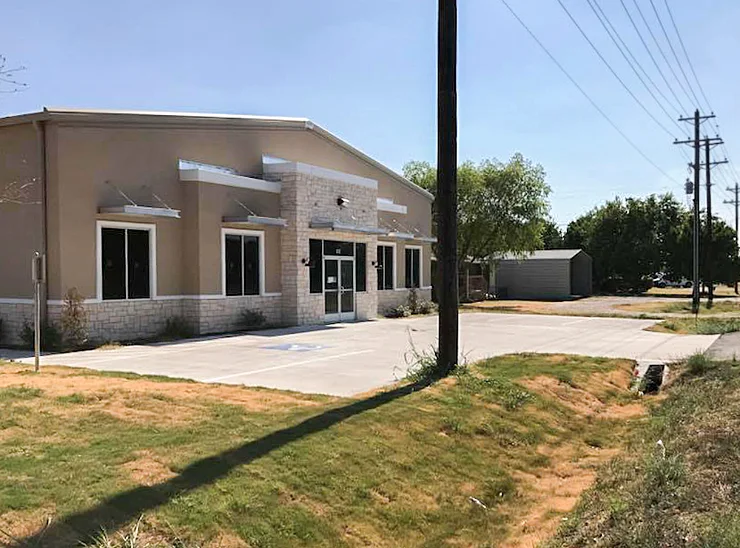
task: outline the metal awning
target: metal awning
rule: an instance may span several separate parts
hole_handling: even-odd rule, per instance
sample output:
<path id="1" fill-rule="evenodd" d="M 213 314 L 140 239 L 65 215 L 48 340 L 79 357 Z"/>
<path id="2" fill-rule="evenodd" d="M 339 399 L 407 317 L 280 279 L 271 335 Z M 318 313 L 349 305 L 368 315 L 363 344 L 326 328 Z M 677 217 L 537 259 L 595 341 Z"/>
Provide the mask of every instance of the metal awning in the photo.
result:
<path id="1" fill-rule="evenodd" d="M 287 226 L 287 220 L 280 218 L 267 217 L 254 215 L 247 215 L 249 216 L 237 217 L 223 217 L 223 223 L 240 224 L 250 224 L 257 225 L 276 226 L 283 227 Z"/>
<path id="2" fill-rule="evenodd" d="M 357 225 L 340 221 L 323 218 L 315 218 L 310 221 L 309 226 L 310 228 L 323 229 L 328 229 L 334 231 L 382 235 L 387 235 L 387 230 L 375 227 Z"/>
<path id="3" fill-rule="evenodd" d="M 122 205 L 124 206 L 100 207 L 99 209 L 99 213 L 104 214 L 112 214 L 134 216 L 162 217 L 167 218 L 180 218 L 180 210 L 170 209 L 172 208 L 153 207 L 134 205 Z"/>

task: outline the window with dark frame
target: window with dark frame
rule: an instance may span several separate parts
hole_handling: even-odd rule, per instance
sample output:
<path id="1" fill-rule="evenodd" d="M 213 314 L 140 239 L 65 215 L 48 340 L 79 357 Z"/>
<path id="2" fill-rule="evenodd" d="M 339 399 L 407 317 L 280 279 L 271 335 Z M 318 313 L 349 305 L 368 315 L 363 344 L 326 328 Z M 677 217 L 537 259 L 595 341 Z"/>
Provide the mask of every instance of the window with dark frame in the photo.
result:
<path id="1" fill-rule="evenodd" d="M 406 288 L 420 288 L 420 282 L 421 250 L 416 248 L 405 248 L 405 284 Z"/>
<path id="2" fill-rule="evenodd" d="M 259 295 L 260 291 L 260 240 L 258 236 L 238 234 L 226 234 L 224 246 L 225 250 L 225 291 L 227 296 Z"/>
<path id="3" fill-rule="evenodd" d="M 323 240 L 309 239 L 309 265 L 310 293 L 323 293 Z"/>
<path id="4" fill-rule="evenodd" d="M 378 290 L 393 290 L 395 285 L 393 277 L 394 269 L 393 260 L 394 262 L 394 247 L 386 245 L 379 245 L 377 249 L 378 265 L 377 273 L 378 277 Z"/>
<path id="5" fill-rule="evenodd" d="M 103 300 L 144 299 L 151 298 L 150 231 L 146 229 L 115 228 L 103 227 L 101 231 L 101 248 L 102 296 Z"/>
<path id="6" fill-rule="evenodd" d="M 366 292 L 366 254 L 367 256 L 366 248 L 366 244 L 362 243 L 356 243 L 355 246 L 355 291 L 358 292 Z"/>

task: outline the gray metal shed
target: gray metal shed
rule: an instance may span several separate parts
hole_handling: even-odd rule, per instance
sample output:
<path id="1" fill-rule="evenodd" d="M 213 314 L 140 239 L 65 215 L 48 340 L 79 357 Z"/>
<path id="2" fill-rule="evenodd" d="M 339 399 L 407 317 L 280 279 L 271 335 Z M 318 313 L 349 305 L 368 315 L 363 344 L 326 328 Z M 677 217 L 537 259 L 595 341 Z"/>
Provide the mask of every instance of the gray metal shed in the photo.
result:
<path id="1" fill-rule="evenodd" d="M 567 250 L 539 250 L 523 259 L 512 256 L 507 256 L 498 261 L 495 277 L 495 286 L 499 295 L 515 299 L 566 299 L 572 296 L 587 296 L 592 294 L 592 258 L 581 249 L 571 249 Z"/>

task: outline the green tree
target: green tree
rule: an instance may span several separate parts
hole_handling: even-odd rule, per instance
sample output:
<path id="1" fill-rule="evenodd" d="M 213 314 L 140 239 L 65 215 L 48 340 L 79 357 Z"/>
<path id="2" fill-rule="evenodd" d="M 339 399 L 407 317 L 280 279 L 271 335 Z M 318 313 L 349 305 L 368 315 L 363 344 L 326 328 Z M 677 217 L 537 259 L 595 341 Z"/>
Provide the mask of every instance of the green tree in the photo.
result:
<path id="1" fill-rule="evenodd" d="M 486 160 L 477 165 L 471 162 L 463 163 L 458 170 L 458 258 L 461 264 L 467 260 L 474 261 L 501 256 L 506 253 L 523 254 L 542 247 L 542 234 L 549 210 L 548 196 L 551 190 L 546 183 L 544 169 L 516 153 L 508 162 L 504 163 L 494 160 Z M 437 182 L 436 170 L 427 162 L 409 162 L 403 169 L 404 177 L 435 194 Z M 434 213 L 436 220 L 436 207 Z"/>
<path id="2" fill-rule="evenodd" d="M 604 291 L 642 291 L 646 286 L 647 279 L 657 272 L 664 272 L 672 279 L 691 278 L 693 266 L 692 257 L 692 214 L 671 194 L 642 198 L 614 199 L 594 209 L 570 223 L 564 238 L 564 245 L 569 248 L 581 248 L 591 255 L 594 261 L 594 283 Z M 738 274 L 737 249 L 734 230 L 716 218 L 711 257 L 715 281 L 723 283 L 733 283 Z M 706 241 L 706 223 L 703 222 L 704 241 Z M 710 259 L 705 255 L 702 264 Z"/>
<path id="3" fill-rule="evenodd" d="M 564 236 L 557 224 L 550 220 L 546 220 L 543 225 L 542 234 L 543 249 L 564 249 Z"/>

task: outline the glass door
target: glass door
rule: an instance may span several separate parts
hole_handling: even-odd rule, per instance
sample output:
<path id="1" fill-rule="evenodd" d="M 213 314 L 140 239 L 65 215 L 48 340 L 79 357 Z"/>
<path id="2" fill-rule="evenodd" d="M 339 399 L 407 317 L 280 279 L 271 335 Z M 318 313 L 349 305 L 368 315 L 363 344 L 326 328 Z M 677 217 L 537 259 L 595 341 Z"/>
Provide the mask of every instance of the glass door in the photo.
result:
<path id="1" fill-rule="evenodd" d="M 324 284 L 325 316 L 326 322 L 350 321 L 355 319 L 355 272 L 353 259 L 341 257 L 333 258 L 326 257 L 324 261 Z"/>
<path id="2" fill-rule="evenodd" d="M 350 259 L 342 259 L 340 270 L 340 313 L 342 321 L 355 320 L 355 275 L 354 260 Z"/>

